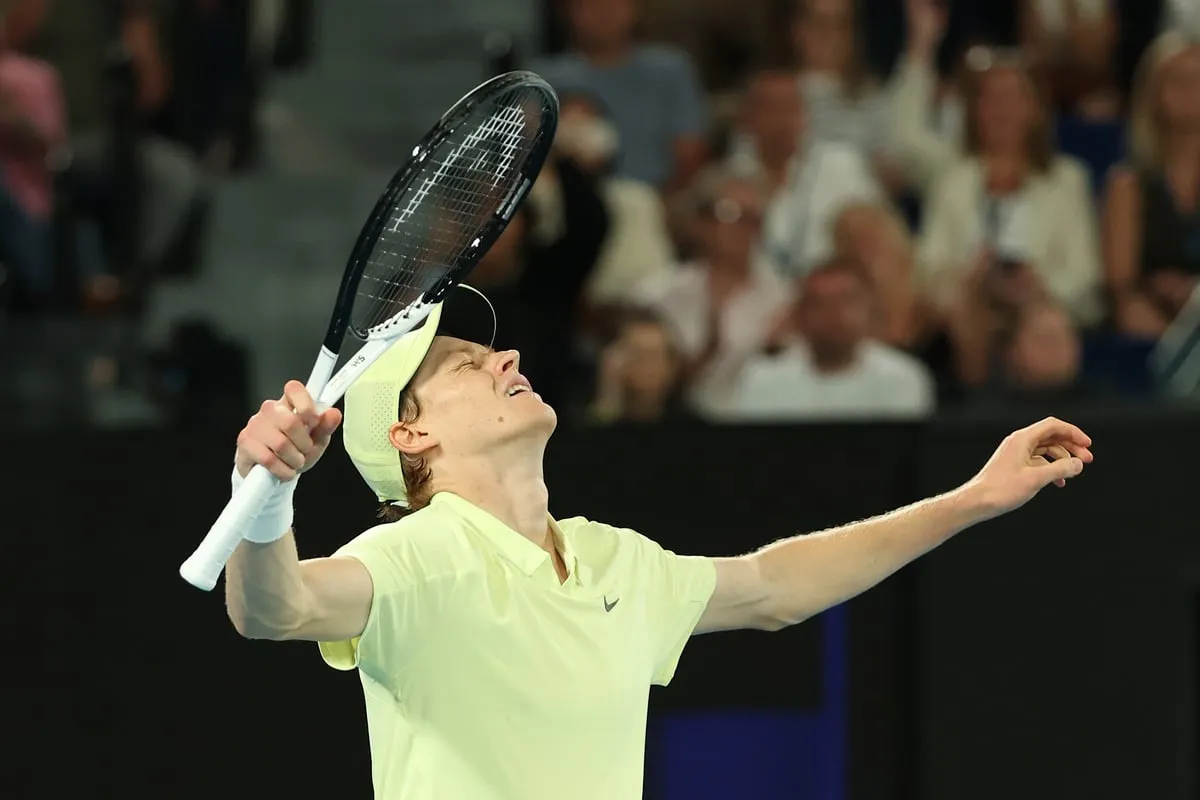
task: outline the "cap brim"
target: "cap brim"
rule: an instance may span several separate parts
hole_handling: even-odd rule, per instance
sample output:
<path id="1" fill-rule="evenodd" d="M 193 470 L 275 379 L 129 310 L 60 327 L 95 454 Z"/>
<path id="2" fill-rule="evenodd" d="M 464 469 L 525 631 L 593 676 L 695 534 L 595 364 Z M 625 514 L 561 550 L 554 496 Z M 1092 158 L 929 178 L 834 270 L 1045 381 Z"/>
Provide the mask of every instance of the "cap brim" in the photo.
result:
<path id="1" fill-rule="evenodd" d="M 390 430 L 398 418 L 400 395 L 416 375 L 438 334 L 489 344 L 495 332 L 495 316 L 485 298 L 470 289 L 457 288 L 449 293 L 444 301 L 435 306 L 420 327 L 400 338 L 348 388 L 344 396 L 343 444 L 357 470 L 381 502 L 408 503 L 399 454 L 390 441 Z"/>

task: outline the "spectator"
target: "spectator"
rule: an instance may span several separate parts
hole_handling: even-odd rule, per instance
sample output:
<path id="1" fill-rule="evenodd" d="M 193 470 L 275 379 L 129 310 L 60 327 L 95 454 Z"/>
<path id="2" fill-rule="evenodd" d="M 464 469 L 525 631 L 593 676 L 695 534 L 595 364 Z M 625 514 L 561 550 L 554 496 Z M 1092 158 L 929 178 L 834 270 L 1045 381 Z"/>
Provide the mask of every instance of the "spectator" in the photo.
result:
<path id="1" fill-rule="evenodd" d="M 1081 337 L 1063 308 L 1049 302 L 1038 302 L 1025 307 L 996 343 L 994 371 L 985 390 L 977 393 L 971 406 L 977 409 L 1018 410 L 1035 414 L 1062 414 L 1062 405 L 1102 397 L 1098 389 L 1087 380 L 1083 372 Z"/>
<path id="2" fill-rule="evenodd" d="M 1111 0 L 1022 0 L 1018 11 L 1021 35 L 1021 45 L 1027 57 L 1049 73 L 1051 100 L 1057 110 L 1087 119 L 1106 120 L 1114 118 L 1120 110 L 1120 99 L 1113 68 L 1117 38 L 1117 16 Z"/>
<path id="3" fill-rule="evenodd" d="M 1107 283 L 1118 329 L 1137 338 L 1157 339 L 1192 295 L 1200 272 L 1200 112 L 1200 46 L 1178 33 L 1163 33 L 1142 58 L 1132 96 L 1129 126 L 1130 164 L 1111 171 L 1104 210 L 1104 249 Z"/>
<path id="4" fill-rule="evenodd" d="M 946 6 L 938 0 L 905 0 L 907 43 L 889 85 L 890 111 L 887 123 L 889 150 L 906 177 L 908 186 L 925 195 L 947 167 L 955 162 L 964 145 L 965 115 L 958 76 L 942 79 L 937 72 L 938 55 L 947 33 L 948 17 Z"/>
<path id="5" fill-rule="evenodd" d="M 608 213 L 609 227 L 594 268 L 588 277 L 585 292 L 587 303 L 593 309 L 620 307 L 628 302 L 636 285 L 653 273 L 669 269 L 674 256 L 663 203 L 660 194 L 647 183 L 611 174 L 620 135 L 612 122 L 605 117 L 597 101 L 587 95 L 565 94 L 560 97 L 560 119 L 555 144 L 556 150 L 594 180 Z M 561 200 L 562 182 L 557 179 L 553 162 L 535 186 L 533 202 L 538 210 L 539 227 L 548 236 L 561 225 Z"/>
<path id="6" fill-rule="evenodd" d="M 1005 386 L 1009 392 L 1025 395 L 1047 395 L 1068 396 L 1082 390 L 1082 343 L 1078 332 L 1063 309 L 1051 303 L 1038 303 L 1026 307 L 1018 318 L 1005 354 Z"/>
<path id="7" fill-rule="evenodd" d="M 978 47 L 968 55 L 971 66 L 963 86 L 967 110 L 966 151 L 946 168 L 926 199 L 919 256 L 922 279 L 936 306 L 944 311 L 957 295 L 980 250 L 988 252 L 996 269 L 982 285 L 1001 305 L 1014 306 L 1035 298 L 1050 297 L 1064 307 L 1078 325 L 1098 323 L 1102 309 L 1099 294 L 1101 276 L 1092 198 L 1087 172 L 1080 163 L 1053 150 L 1049 120 L 1031 73 L 1019 57 Z"/>
<path id="8" fill-rule="evenodd" d="M 638 289 L 637 302 L 659 312 L 676 333 L 685 361 L 685 376 L 690 379 L 688 398 L 691 408 L 704 415 L 718 414 L 731 398 L 733 382 L 745 360 L 761 349 L 788 303 L 788 284 L 755 260 L 761 229 L 766 195 L 763 183 L 713 166 L 702 172 L 691 198 L 704 224 L 700 227 L 701 255 L 697 261 L 650 278 Z"/>
<path id="9" fill-rule="evenodd" d="M 747 81 L 742 119 L 745 141 L 729 158 L 730 169 L 754 175 L 766 185 L 770 198 L 764 230 L 764 252 L 774 267 L 790 280 L 832 255 L 831 228 L 839 209 L 852 202 L 873 200 L 882 195 L 864 159 L 853 149 L 844 144 L 812 140 L 807 129 L 804 105 L 795 87 L 795 77 L 790 71 L 763 69 L 754 73 Z"/>
<path id="10" fill-rule="evenodd" d="M 897 167 L 885 150 L 888 107 L 886 97 L 868 72 L 860 52 L 855 0 L 794 0 L 792 25 L 794 58 L 799 75 L 799 90 L 807 111 L 809 134 L 814 140 L 836 142 L 853 147 L 873 165 L 875 173 L 884 185 L 899 189 L 903 182 Z"/>
<path id="11" fill-rule="evenodd" d="M 56 288 L 52 245 L 51 222 L 54 201 L 52 163 L 54 157 L 66 143 L 65 118 L 58 77 L 53 68 L 44 62 L 23 56 L 9 49 L 0 36 L 0 168 L 0 262 L 10 272 L 8 292 L 19 307 L 32 308 L 43 307 L 53 301 Z"/>
<path id="12" fill-rule="evenodd" d="M 687 185 L 706 158 L 707 113 L 702 88 L 688 56 L 671 47 L 639 44 L 634 37 L 639 8 L 636 0 L 565 0 L 571 48 L 567 53 L 537 62 L 533 67 L 561 93 L 579 92 L 597 97 L 610 113 L 620 137 L 615 174 L 650 184 L 671 194 Z"/>
<path id="13" fill-rule="evenodd" d="M 872 308 L 869 280 L 857 266 L 845 260 L 833 260 L 812 271 L 804 280 L 780 351 L 755 357 L 741 373 L 728 420 L 788 421 L 864 418 L 875 419 L 921 418 L 933 412 L 935 401 L 934 381 L 927 368 L 912 356 L 870 338 Z"/>
<path id="14" fill-rule="evenodd" d="M 857 203 L 844 208 L 835 219 L 834 234 L 836 256 L 860 266 L 871 290 L 873 312 L 870 336 L 884 344 L 912 353 L 920 353 L 928 347 L 932 331 L 931 314 L 918 290 L 915 278 L 913 245 L 910 233 L 902 217 L 889 206 L 881 204 Z"/>
<path id="15" fill-rule="evenodd" d="M 164 257 L 203 194 L 198 162 L 185 148 L 162 138 L 137 132 L 133 145 L 138 184 L 131 189 L 122 184 L 129 176 L 118 173 L 116 156 L 125 144 L 116 130 L 120 122 L 113 118 L 112 45 L 118 43 L 129 58 L 133 73 L 134 122 L 137 127 L 160 110 L 171 92 L 170 76 L 158 41 L 157 24 L 146 0 L 78 3 L 67 0 L 13 0 L 16 17 L 5 24 L 13 46 L 48 60 L 60 73 L 67 105 L 71 142 L 71 170 L 80 205 L 102 222 L 110 252 L 119 249 L 120 230 L 131 224 L 122 211 L 127 196 L 140 195 L 140 203 L 128 212 L 137 217 L 138 238 L 126 256 L 138 263 L 114 265 L 121 270 L 155 263 Z"/>
<path id="16" fill-rule="evenodd" d="M 682 395 L 682 355 L 667 324 L 656 312 L 635 308 L 625 312 L 616 336 L 605 348 L 601 356 L 596 395 L 589 417 L 598 422 L 659 422 L 689 417 Z"/>

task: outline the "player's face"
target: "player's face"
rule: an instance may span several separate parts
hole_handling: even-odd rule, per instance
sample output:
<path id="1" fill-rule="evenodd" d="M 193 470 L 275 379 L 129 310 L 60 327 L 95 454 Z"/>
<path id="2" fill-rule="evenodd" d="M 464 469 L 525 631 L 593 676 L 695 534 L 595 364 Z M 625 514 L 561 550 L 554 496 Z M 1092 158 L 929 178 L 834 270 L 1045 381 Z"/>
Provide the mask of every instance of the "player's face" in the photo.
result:
<path id="1" fill-rule="evenodd" d="M 422 412 L 414 426 L 446 454 L 471 455 L 523 438 L 548 438 L 556 426 L 556 415 L 552 408 L 543 402 L 519 371 L 519 354 L 515 351 L 496 351 L 478 344 L 448 337 L 437 337 L 414 380 L 414 390 Z"/>

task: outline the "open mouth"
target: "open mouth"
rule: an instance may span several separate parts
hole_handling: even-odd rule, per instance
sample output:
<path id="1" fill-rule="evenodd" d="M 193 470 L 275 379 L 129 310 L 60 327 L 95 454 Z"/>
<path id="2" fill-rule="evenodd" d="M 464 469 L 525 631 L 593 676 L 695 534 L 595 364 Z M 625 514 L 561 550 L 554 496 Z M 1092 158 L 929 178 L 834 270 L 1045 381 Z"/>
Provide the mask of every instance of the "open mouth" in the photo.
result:
<path id="1" fill-rule="evenodd" d="M 519 384 L 510 387 L 506 394 L 507 397 L 513 397 L 517 395 L 531 393 L 532 389 L 528 386 Z"/>

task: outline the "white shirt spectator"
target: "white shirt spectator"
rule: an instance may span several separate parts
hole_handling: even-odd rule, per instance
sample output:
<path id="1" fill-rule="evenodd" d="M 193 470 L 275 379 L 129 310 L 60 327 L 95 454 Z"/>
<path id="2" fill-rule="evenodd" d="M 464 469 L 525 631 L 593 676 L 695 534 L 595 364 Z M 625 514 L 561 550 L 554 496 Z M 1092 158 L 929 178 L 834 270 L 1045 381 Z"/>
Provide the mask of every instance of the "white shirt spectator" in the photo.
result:
<path id="1" fill-rule="evenodd" d="M 585 291 L 589 300 L 594 303 L 619 303 L 631 300 L 638 285 L 652 275 L 673 270 L 674 252 L 667 226 L 666 216 L 660 194 L 651 186 L 642 182 L 623 178 L 610 178 L 603 183 L 603 194 L 611 218 L 609 235 L 602 249 Z"/>
<path id="2" fill-rule="evenodd" d="M 703 372 L 696 377 L 689 391 L 689 401 L 698 413 L 719 415 L 729 405 L 738 375 L 743 365 L 761 349 L 780 316 L 789 306 L 792 296 L 789 284 L 767 270 L 752 268 L 750 283 L 729 301 L 722 314 L 717 354 Z M 702 265 L 687 264 L 668 272 L 651 276 L 638 287 L 635 300 L 658 311 L 673 329 L 682 353 L 689 359 L 698 357 L 708 344 L 711 301 L 707 273 Z"/>
<path id="3" fill-rule="evenodd" d="M 1047 172 L 1030 177 L 1025 187 L 1011 201 L 992 208 L 985 192 L 983 169 L 978 159 L 962 157 L 946 170 L 928 195 L 918 253 L 922 281 L 935 303 L 946 308 L 957 294 L 958 286 L 980 248 L 989 243 L 1001 255 L 1028 263 L 1044 284 L 1051 297 L 1066 308 L 1077 323 L 1087 325 L 1096 322 L 1101 314 L 1101 267 L 1096 223 L 1088 174 L 1079 162 L 1067 156 L 1056 156 Z"/>
<path id="4" fill-rule="evenodd" d="M 823 373 L 816 370 L 805 343 L 796 341 L 777 355 L 756 357 L 744 366 L 727 418 L 731 421 L 781 422 L 814 420 L 919 419 L 932 413 L 935 406 L 934 382 L 927 368 L 914 357 L 876 341 L 864 341 L 852 366 L 836 373 Z"/>
<path id="5" fill-rule="evenodd" d="M 879 200 L 883 194 L 866 161 L 853 147 L 833 142 L 811 142 L 793 159 L 786 182 L 768 204 L 764 221 L 763 253 L 785 279 L 792 280 L 800 277 L 833 255 L 832 227 L 838 214 L 848 205 Z M 747 142 L 731 158 L 731 168 L 740 171 L 757 171 L 761 167 Z"/>

